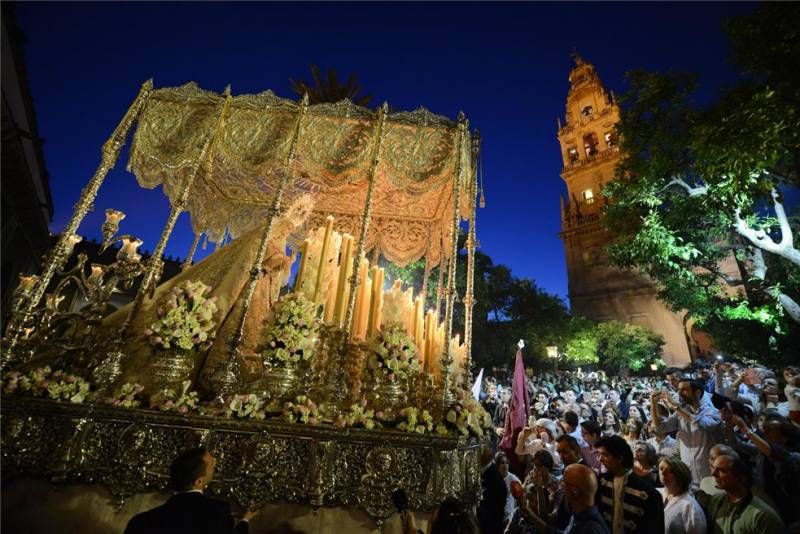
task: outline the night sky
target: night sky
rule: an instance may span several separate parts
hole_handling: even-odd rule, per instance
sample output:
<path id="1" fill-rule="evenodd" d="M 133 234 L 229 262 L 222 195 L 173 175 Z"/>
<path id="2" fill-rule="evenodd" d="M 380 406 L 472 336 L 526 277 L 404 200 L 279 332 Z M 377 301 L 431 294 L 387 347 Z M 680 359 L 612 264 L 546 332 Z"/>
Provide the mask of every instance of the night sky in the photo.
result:
<path id="1" fill-rule="evenodd" d="M 156 87 L 180 85 L 193 79 L 206 89 L 221 92 L 229 82 L 235 95 L 271 89 L 283 97 L 293 97 L 287 78 L 308 78 L 309 63 L 336 68 L 342 77 L 355 72 L 376 106 L 386 99 L 396 109 L 413 109 L 421 105 L 453 119 L 463 109 L 473 126 L 481 129 L 487 207 L 478 213 L 478 234 L 482 250 L 520 276 L 532 278 L 547 291 L 566 297 L 567 287 L 563 248 L 560 237 L 559 193 L 565 190 L 559 172 L 562 166 L 556 134 L 556 116 L 563 116 L 573 49 L 595 65 L 606 86 L 620 95 L 625 89 L 624 73 L 631 68 L 689 70 L 701 73 L 701 98 L 710 99 L 720 87 L 736 80 L 721 23 L 722 17 L 750 13 L 756 5 L 746 3 L 623 3 L 472 3 L 404 4 L 146 3 L 19 3 L 16 17 L 27 38 L 26 60 L 55 206 L 52 232 L 59 232 L 70 217 L 72 206 L 99 162 L 100 149 L 145 80 L 153 76 Z M 94 212 L 85 221 L 78 233 L 97 238 L 105 207 L 125 210 L 121 233 L 133 233 L 146 241 L 142 249 L 153 249 L 169 209 L 162 192 L 142 190 L 124 169 L 128 154 L 124 152 L 102 189 Z M 183 215 L 167 247 L 167 254 L 183 258 L 192 240 L 187 215 Z"/>

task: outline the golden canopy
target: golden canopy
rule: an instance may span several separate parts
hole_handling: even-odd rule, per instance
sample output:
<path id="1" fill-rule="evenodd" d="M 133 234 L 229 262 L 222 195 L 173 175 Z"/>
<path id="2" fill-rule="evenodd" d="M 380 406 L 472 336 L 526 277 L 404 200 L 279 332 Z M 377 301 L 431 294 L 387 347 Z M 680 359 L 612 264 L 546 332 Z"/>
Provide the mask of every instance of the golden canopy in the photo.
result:
<path id="1" fill-rule="evenodd" d="M 452 231 L 454 202 L 453 193 L 460 168 L 463 177 L 461 217 L 467 218 L 470 212 L 468 194 L 474 197 L 469 133 L 459 143 L 459 124 L 421 108 L 412 112 L 389 113 L 383 128 L 366 250 L 378 247 L 387 259 L 401 266 L 425 256 L 431 267 L 450 255 Z M 268 91 L 255 95 L 233 96 L 213 144 L 211 165 L 200 167 L 191 189 L 186 207 L 190 214 L 194 231 L 219 242 L 228 232 L 234 238 L 262 225 L 286 164 L 286 160 L 301 105 Z M 358 235 L 369 182 L 378 113 L 343 100 L 335 104 L 309 105 L 299 124 L 296 155 L 289 167 L 292 179 L 288 196 L 310 191 L 315 196 L 315 214 L 309 228 L 322 225 L 324 216 L 334 214 L 338 231 Z M 194 172 L 203 145 L 215 129 L 217 117 L 226 96 L 203 90 L 193 82 L 179 87 L 158 89 L 152 92 L 140 117 L 131 149 L 129 166 L 142 187 L 156 188 L 160 183 L 173 205 L 178 201 L 188 177 Z"/>

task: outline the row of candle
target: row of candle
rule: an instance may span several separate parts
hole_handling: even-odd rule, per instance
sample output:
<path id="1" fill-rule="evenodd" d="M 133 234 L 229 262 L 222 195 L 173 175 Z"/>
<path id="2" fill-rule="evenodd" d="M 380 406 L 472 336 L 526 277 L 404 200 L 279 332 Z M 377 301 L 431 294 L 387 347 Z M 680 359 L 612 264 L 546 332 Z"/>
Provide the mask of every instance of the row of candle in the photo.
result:
<path id="1" fill-rule="evenodd" d="M 445 327 L 434 310 L 425 310 L 423 296 L 414 296 L 411 287 L 403 291 L 401 280 L 395 280 L 389 291 L 384 291 L 385 271 L 376 265 L 372 267 L 366 258 L 361 258 L 358 270 L 355 303 L 351 329 L 351 338 L 363 341 L 374 337 L 381 328 L 396 323 L 401 323 L 417 345 L 420 363 L 425 371 L 436 376 L 440 375 L 440 362 L 445 346 Z M 348 234 L 340 234 L 333 230 L 334 217 L 328 216 L 324 227 L 316 229 L 300 247 L 300 263 L 294 288 L 323 308 L 322 318 L 326 324 L 343 326 L 350 289 L 349 280 L 355 259 L 355 245 L 353 237 Z M 457 336 L 451 340 L 451 351 L 455 365 L 459 365 L 459 354 L 464 354 L 464 347 Z"/>

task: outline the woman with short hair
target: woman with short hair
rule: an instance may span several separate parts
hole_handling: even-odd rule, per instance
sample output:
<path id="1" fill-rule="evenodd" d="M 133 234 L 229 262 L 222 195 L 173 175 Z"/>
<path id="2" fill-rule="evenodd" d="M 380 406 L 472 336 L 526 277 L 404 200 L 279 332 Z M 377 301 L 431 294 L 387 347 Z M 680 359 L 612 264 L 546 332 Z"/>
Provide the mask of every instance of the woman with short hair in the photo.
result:
<path id="1" fill-rule="evenodd" d="M 699 504 L 689 492 L 691 481 L 691 473 L 687 465 L 679 459 L 674 457 L 662 456 L 658 463 L 659 475 L 664 488 L 656 488 L 661 494 L 664 501 L 664 517 L 665 523 L 664 534 L 706 534 L 706 521 L 704 513 Z"/>

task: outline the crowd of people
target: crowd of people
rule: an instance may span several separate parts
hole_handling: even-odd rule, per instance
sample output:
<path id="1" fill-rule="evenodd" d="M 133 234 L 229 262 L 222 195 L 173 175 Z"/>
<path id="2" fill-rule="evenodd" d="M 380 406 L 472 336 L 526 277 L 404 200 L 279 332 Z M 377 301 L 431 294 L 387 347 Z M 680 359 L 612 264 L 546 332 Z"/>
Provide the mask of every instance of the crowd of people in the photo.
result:
<path id="1" fill-rule="evenodd" d="M 530 406 L 526 425 L 509 433 L 511 413 L 520 408 L 511 402 L 512 390 L 507 381 L 488 378 L 478 394 L 484 408 L 492 414 L 495 430 L 481 452 L 482 496 L 475 513 L 454 498 L 445 499 L 432 513 L 426 530 L 431 534 L 759 534 L 800 533 L 800 367 L 789 366 L 780 374 L 765 368 L 745 368 L 720 361 L 712 366 L 695 365 L 687 370 L 667 368 L 663 377 L 624 377 L 578 371 L 526 376 L 525 385 Z M 131 534 L 142 532 L 248 532 L 248 522 L 256 513 L 247 511 L 239 522 L 233 521 L 229 505 L 204 496 L 202 491 L 214 475 L 215 459 L 203 448 L 183 452 L 173 463 L 171 477 L 177 493 L 162 506 L 134 517 L 125 532 Z M 420 534 L 412 513 L 402 509 L 404 534 Z"/>
<path id="2" fill-rule="evenodd" d="M 608 376 L 601 372 L 566 372 L 526 376 L 530 409 L 528 423 L 510 440 L 503 440 L 508 414 L 512 409 L 510 381 L 487 378 L 480 393 L 482 405 L 493 417 L 497 438 L 484 455 L 483 496 L 476 519 L 483 534 L 575 533 L 620 534 L 665 532 L 671 534 L 767 534 L 800 531 L 800 367 L 789 366 L 779 373 L 763 367 L 747 368 L 731 363 L 699 364 L 686 369 L 667 368 L 663 376 L 645 377 Z M 513 450 L 507 450 L 500 444 L 513 442 Z"/>

